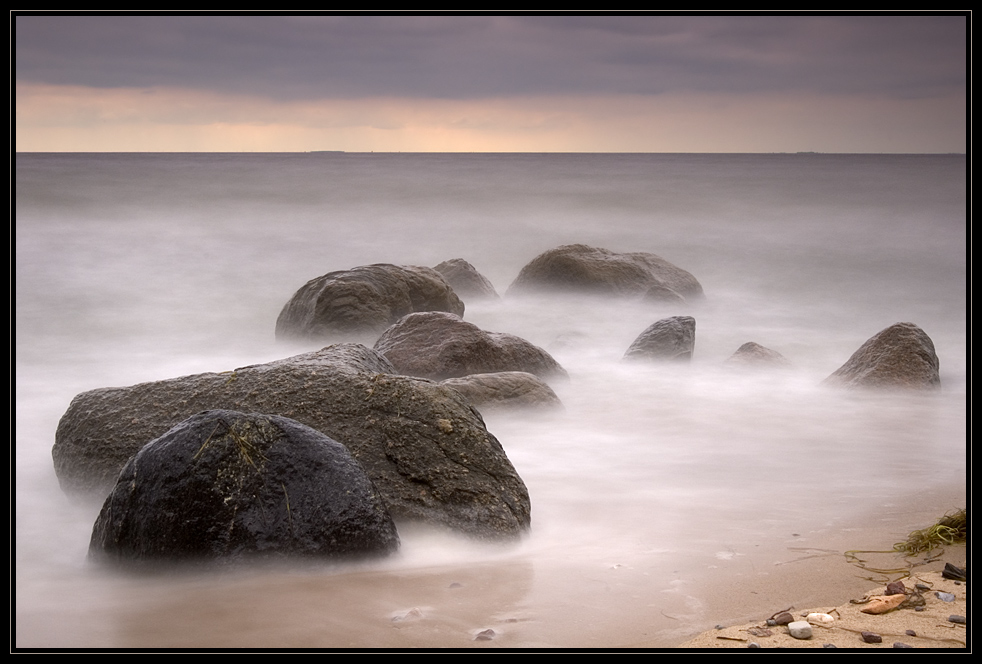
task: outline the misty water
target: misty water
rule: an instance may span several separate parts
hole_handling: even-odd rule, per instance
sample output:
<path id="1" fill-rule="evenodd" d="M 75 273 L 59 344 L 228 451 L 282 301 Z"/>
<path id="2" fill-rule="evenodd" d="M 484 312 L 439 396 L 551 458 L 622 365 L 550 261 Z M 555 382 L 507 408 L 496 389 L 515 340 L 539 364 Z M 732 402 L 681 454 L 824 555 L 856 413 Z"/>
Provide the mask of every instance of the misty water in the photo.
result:
<path id="1" fill-rule="evenodd" d="M 711 596 L 737 577 L 761 573 L 787 559 L 789 547 L 833 548 L 860 524 L 890 524 L 900 536 L 923 523 L 908 523 L 905 507 L 952 497 L 943 509 L 963 507 L 966 493 L 966 157 L 959 155 L 878 155 L 310 154 L 18 154 L 16 158 L 16 644 L 23 647 L 290 646 L 359 647 L 468 646 L 481 629 L 495 628 L 494 646 L 585 646 L 672 640 L 715 624 Z M 73 397 L 83 391 L 255 364 L 319 347 L 278 345 L 272 332 L 281 307 L 304 282 L 328 272 L 376 262 L 431 266 L 452 258 L 465 258 L 495 285 L 500 301 L 467 301 L 464 318 L 489 331 L 514 333 L 551 352 L 571 377 L 552 386 L 565 404 L 563 413 L 487 412 L 484 420 L 529 488 L 532 528 L 521 542 L 493 547 L 417 526 L 401 528 L 402 551 L 388 560 L 362 564 L 240 569 L 203 574 L 137 575 L 102 569 L 85 558 L 99 505 L 63 495 L 51 464 L 55 427 Z M 697 276 L 706 300 L 679 305 L 579 296 L 509 297 L 506 291 L 524 264 L 546 249 L 570 243 L 657 254 Z M 819 384 L 872 335 L 901 320 L 916 323 L 933 339 L 940 361 L 941 389 L 917 394 L 833 390 Z M 658 319 L 683 314 L 696 318 L 696 349 L 689 364 L 624 363 L 621 357 L 636 336 Z M 748 340 L 778 351 L 792 362 L 790 370 L 725 371 L 723 362 Z"/>

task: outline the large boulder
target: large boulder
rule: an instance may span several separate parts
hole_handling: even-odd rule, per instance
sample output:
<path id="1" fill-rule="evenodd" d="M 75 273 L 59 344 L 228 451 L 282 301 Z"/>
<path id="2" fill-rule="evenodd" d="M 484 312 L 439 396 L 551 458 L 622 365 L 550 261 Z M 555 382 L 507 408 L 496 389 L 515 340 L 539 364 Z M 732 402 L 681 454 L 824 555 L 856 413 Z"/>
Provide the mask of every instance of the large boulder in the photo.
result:
<path id="1" fill-rule="evenodd" d="M 527 530 L 531 518 L 528 491 L 494 436 L 488 432 L 479 413 L 457 391 L 426 380 L 397 375 L 389 362 L 373 350 L 354 344 L 341 344 L 286 359 L 222 373 L 207 373 L 125 387 L 96 389 L 76 396 L 58 425 L 53 453 L 55 469 L 63 489 L 69 493 L 107 495 L 123 465 L 143 446 L 190 416 L 204 410 L 220 409 L 285 416 L 304 424 L 347 446 L 377 487 L 394 519 L 440 524 L 463 533 L 490 538 L 513 537 Z"/>
<path id="2" fill-rule="evenodd" d="M 464 304 L 441 274 L 432 268 L 383 264 L 375 264 L 327 274 L 310 281 L 298 290 L 283 308 L 276 322 L 276 339 L 323 340 L 347 339 L 366 334 L 377 334 L 406 314 L 419 311 L 444 311 L 463 316 Z"/>
<path id="3" fill-rule="evenodd" d="M 934 388 L 940 386 L 939 363 L 932 340 L 923 330 L 913 323 L 900 322 L 888 327 L 867 340 L 849 359 L 846 363 L 827 378 L 824 383 L 829 385 L 851 387 L 900 388 Z"/>
<path id="4" fill-rule="evenodd" d="M 676 316 L 657 321 L 640 334 L 625 353 L 625 358 L 634 359 L 684 361 L 690 361 L 694 349 L 695 331 L 695 319 L 688 316 Z"/>
<path id="5" fill-rule="evenodd" d="M 287 418 L 214 409 L 194 415 L 140 449 L 125 465 L 93 528 L 89 555 L 124 561 L 158 562 L 173 561 L 233 561 L 246 558 L 290 557 L 345 558 L 386 555 L 398 550 L 399 540 L 395 526 L 378 491 L 346 447 L 315 430 Z"/>
<path id="6" fill-rule="evenodd" d="M 400 374 L 442 380 L 474 374 L 508 371 L 525 371 L 544 379 L 568 377 L 565 370 L 544 350 L 512 334 L 488 332 L 452 314 L 436 312 L 409 314 L 381 334 L 374 347 L 390 361 Z"/>
<path id="7" fill-rule="evenodd" d="M 650 300 L 673 301 L 703 297 L 703 288 L 692 274 L 654 254 L 644 252 L 620 253 L 579 244 L 561 246 L 540 254 L 523 268 L 509 289 L 508 294 L 541 291 L 568 291 L 615 295 L 639 295 Z"/>
<path id="8" fill-rule="evenodd" d="M 468 262 L 459 258 L 442 262 L 434 267 L 447 281 L 458 295 L 465 298 L 484 299 L 500 299 L 498 294 L 489 280 L 480 273 Z"/>
<path id="9" fill-rule="evenodd" d="M 562 409 L 562 403 L 554 391 L 543 381 L 531 373 L 516 371 L 476 374 L 443 380 L 441 384 L 457 390 L 474 406 L 480 410 L 517 409 Z"/>

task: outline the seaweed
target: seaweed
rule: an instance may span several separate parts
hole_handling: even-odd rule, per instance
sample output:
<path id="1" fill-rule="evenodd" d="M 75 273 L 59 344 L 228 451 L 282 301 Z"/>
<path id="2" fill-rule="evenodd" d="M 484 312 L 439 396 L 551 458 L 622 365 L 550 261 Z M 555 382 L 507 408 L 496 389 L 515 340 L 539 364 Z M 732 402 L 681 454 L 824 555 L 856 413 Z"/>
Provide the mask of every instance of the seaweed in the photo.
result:
<path id="1" fill-rule="evenodd" d="M 891 575 L 899 575 L 903 578 L 909 577 L 915 567 L 934 562 L 944 554 L 943 546 L 966 543 L 967 537 L 967 511 L 963 508 L 946 514 L 933 525 L 925 529 L 912 531 L 906 540 L 895 544 L 891 550 L 879 551 L 849 550 L 844 554 L 849 562 L 861 568 L 878 574 Z M 907 560 L 904 566 L 887 569 L 870 567 L 867 560 L 861 558 L 858 554 L 901 554 Z M 925 554 L 923 559 L 916 561 L 911 558 Z M 935 552 L 939 548 L 943 549 Z"/>

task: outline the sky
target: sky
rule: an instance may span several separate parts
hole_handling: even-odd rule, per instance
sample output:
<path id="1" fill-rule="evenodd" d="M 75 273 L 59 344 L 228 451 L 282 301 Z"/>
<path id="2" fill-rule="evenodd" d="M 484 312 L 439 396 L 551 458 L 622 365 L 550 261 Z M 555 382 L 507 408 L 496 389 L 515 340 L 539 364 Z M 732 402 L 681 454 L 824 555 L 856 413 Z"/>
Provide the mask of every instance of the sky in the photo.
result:
<path id="1" fill-rule="evenodd" d="M 965 152 L 967 137 L 969 15 L 614 15 L 414 16 L 360 15 L 307 16 L 103 15 L 11 14 L 14 67 L 15 145 L 17 151 L 299 151 L 322 150 L 408 152 L 859 152 L 907 153 Z"/>

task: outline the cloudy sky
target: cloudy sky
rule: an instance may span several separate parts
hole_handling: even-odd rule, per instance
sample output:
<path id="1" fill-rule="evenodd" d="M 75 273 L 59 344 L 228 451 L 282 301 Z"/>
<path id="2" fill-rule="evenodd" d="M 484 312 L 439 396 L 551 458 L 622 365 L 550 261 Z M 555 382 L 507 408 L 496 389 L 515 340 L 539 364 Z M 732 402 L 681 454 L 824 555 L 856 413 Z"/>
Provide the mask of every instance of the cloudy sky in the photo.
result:
<path id="1" fill-rule="evenodd" d="M 862 152 L 961 152 L 966 149 L 967 16 L 914 16 L 381 16 L 93 16 L 17 15 L 13 19 L 17 151 L 307 151 L 752 152 L 797 151 Z"/>

